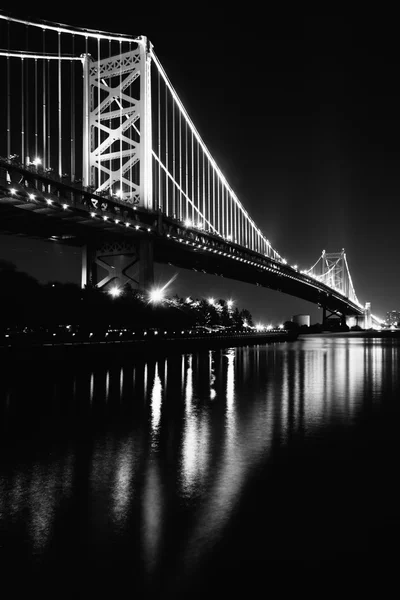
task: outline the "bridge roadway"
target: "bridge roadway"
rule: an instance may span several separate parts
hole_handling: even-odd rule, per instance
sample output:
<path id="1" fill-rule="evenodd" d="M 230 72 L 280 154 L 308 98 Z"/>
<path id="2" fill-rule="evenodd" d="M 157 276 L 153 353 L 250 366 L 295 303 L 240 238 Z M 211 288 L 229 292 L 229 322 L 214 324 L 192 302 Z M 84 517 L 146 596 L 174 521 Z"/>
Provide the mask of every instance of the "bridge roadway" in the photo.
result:
<path id="1" fill-rule="evenodd" d="M 0 158 L 0 233 L 22 235 L 34 238 L 53 240 L 73 246 L 93 245 L 98 246 L 105 242 L 116 241 L 134 242 L 144 238 L 154 240 L 154 261 L 237 280 L 283 292 L 319 305 L 347 316 L 363 314 L 363 309 L 338 292 L 289 266 L 204 230 L 185 227 L 183 223 L 158 211 L 149 211 L 133 205 L 127 205 L 117 199 L 97 195 L 88 189 L 56 177 L 52 177 L 9 160 Z"/>

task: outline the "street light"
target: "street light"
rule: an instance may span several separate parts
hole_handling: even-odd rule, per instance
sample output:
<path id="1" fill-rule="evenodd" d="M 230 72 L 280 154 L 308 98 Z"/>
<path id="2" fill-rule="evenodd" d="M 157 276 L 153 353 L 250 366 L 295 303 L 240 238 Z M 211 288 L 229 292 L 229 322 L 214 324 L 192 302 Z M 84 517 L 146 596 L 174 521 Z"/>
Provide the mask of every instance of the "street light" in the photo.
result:
<path id="1" fill-rule="evenodd" d="M 233 306 L 234 301 L 230 299 L 231 300 L 227 300 L 227 306 L 228 310 L 231 310 Z"/>
<path id="2" fill-rule="evenodd" d="M 162 288 L 155 288 L 149 292 L 149 300 L 154 304 L 158 304 L 162 302 L 164 300 L 165 296 L 164 289 Z"/>
<path id="3" fill-rule="evenodd" d="M 208 303 L 213 306 L 215 303 L 215 299 L 211 297 L 208 299 Z"/>
<path id="4" fill-rule="evenodd" d="M 121 295 L 122 291 L 120 287 L 115 286 L 111 288 L 110 289 L 108 292 L 111 296 L 115 298 Z"/>

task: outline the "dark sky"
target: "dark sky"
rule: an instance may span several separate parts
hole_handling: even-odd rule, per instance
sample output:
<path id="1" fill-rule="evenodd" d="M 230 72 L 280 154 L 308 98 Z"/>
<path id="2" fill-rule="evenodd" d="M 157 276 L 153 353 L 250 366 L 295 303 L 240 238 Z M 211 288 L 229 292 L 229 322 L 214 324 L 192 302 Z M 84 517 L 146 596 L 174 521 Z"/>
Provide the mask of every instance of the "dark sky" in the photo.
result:
<path id="1" fill-rule="evenodd" d="M 386 15 L 309 15 L 269 13 L 268 5 L 175 3 L 149 4 L 147 8 L 135 8 L 133 3 L 121 11 L 94 5 L 92 15 L 78 8 L 78 2 L 62 6 L 37 3 L 30 16 L 135 35 L 147 35 L 201 135 L 236 193 L 272 244 L 292 264 L 297 263 L 301 269 L 311 266 L 323 250 L 334 252 L 345 248 L 356 292 L 361 302 L 371 301 L 374 314 L 384 317 L 387 310 L 400 309 L 400 282 L 398 276 L 400 206 L 398 200 L 400 188 L 399 53 L 395 20 Z M 179 294 L 231 296 L 265 322 L 286 319 L 297 313 L 308 312 L 314 321 L 320 320 L 318 308 L 289 296 L 219 278 L 181 271 L 172 291 Z M 79 279 L 79 250 L 3 237 L 0 241 L 0 253 L 41 279 Z M 159 267 L 156 275 L 162 281 L 170 277 L 176 269 Z"/>

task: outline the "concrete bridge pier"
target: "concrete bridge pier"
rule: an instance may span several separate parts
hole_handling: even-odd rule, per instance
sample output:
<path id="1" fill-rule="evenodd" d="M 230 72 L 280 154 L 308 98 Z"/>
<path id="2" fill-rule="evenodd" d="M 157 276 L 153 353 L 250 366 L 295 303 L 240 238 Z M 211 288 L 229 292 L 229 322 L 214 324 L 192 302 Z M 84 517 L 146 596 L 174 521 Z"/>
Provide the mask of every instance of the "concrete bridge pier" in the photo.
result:
<path id="1" fill-rule="evenodd" d="M 82 247 L 81 287 L 90 286 L 95 286 L 106 291 L 114 287 L 121 288 L 128 283 L 133 289 L 146 291 L 153 286 L 154 280 L 153 241 L 144 239 L 133 242 L 129 241 L 118 241 L 104 242 L 100 245 L 88 244 Z"/>

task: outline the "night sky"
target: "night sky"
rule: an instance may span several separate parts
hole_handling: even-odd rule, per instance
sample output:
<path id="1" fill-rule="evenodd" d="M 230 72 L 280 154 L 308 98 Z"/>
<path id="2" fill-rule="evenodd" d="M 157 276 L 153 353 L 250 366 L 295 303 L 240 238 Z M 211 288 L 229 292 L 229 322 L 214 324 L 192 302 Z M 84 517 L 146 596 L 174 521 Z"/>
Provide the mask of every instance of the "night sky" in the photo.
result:
<path id="1" fill-rule="evenodd" d="M 94 6 L 92 15 L 77 9 L 79 3 L 69 3 L 63 7 L 39 3 L 24 15 L 86 27 L 147 36 L 200 133 L 233 189 L 272 244 L 289 263 L 303 269 L 312 266 L 323 250 L 335 252 L 345 248 L 355 288 L 360 302 L 371 301 L 373 314 L 384 317 L 387 310 L 400 309 L 400 282 L 398 276 L 400 206 L 398 201 L 400 184 L 399 53 L 394 18 L 374 15 L 353 16 L 280 14 L 260 11 L 261 4 L 247 7 L 241 4 L 165 4 L 161 12 L 154 3 L 146 9 L 125 9 L 119 12 Z M 320 312 L 315 306 L 292 297 L 234 281 L 181 270 L 171 291 L 180 295 L 231 297 L 265 323 L 283 321 L 298 313 L 311 314 L 313 322 L 321 320 Z M 45 281 L 50 279 L 79 281 L 80 250 L 52 244 L 2 236 L 0 240 L 0 256 L 16 263 L 18 267 Z M 164 283 L 177 269 L 158 266 L 157 279 Z M 3 3 L 4 9 L 19 13 Z"/>

